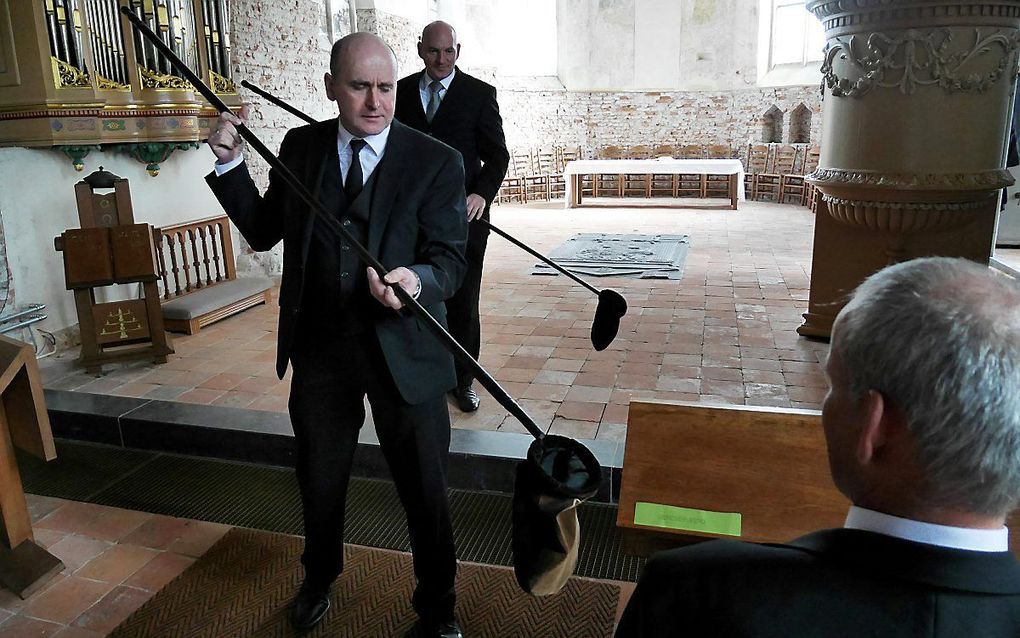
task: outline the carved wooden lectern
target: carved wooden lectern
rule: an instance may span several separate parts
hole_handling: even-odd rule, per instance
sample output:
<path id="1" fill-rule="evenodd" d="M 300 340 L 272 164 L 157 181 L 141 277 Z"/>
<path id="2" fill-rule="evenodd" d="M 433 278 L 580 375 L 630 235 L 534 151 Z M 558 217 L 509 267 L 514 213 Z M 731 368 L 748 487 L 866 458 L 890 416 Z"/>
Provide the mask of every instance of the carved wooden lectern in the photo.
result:
<path id="1" fill-rule="evenodd" d="M 99 372 L 102 363 L 128 359 L 152 357 L 155 363 L 166 363 L 168 354 L 173 352 L 164 328 L 157 285 L 157 268 L 151 225 L 134 223 L 127 181 L 100 168 L 74 186 L 81 228 L 68 230 L 55 240 L 56 249 L 64 254 L 66 287 L 73 291 L 80 328 L 82 347 L 80 359 L 89 372 Z M 95 287 L 141 282 L 143 298 L 103 303 L 96 303 Z M 111 188 L 114 192 L 96 193 Z"/>
<path id="2" fill-rule="evenodd" d="M 0 335 L 0 584 L 23 598 L 27 597 L 63 568 L 61 561 L 34 542 L 31 523 L 14 453 L 14 446 L 47 461 L 57 458 L 34 352 L 28 344 Z"/>

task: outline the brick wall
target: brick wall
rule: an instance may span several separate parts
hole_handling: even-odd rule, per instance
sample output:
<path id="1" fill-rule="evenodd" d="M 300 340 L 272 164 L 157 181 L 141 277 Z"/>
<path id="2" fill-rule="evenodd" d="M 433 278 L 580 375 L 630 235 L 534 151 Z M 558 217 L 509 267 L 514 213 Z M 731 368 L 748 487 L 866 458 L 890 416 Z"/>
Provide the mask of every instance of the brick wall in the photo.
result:
<path id="1" fill-rule="evenodd" d="M 509 148 L 564 146 L 580 146 L 592 149 L 607 145 L 708 144 L 724 144 L 740 150 L 750 142 L 762 142 L 762 116 L 773 106 L 784 112 L 783 141 L 789 141 L 790 130 L 799 130 L 789 122 L 793 113 L 802 103 L 810 115 L 810 143 L 819 143 L 821 131 L 821 101 L 817 87 L 787 87 L 771 89 L 747 89 L 724 91 L 656 92 L 568 92 L 564 90 L 532 90 L 516 86 L 499 90 L 499 101 Z"/>
<path id="2" fill-rule="evenodd" d="M 425 25 L 416 23 L 404 17 L 372 9 L 367 10 L 359 9 L 357 13 L 358 19 L 358 30 L 374 33 L 380 37 L 393 48 L 398 64 L 398 78 L 420 70 L 423 66 L 421 59 L 418 57 L 416 44 Z"/>
<path id="3" fill-rule="evenodd" d="M 336 116 L 335 104 L 325 99 L 322 76 L 328 69 L 328 61 L 331 44 L 328 31 L 325 0 L 233 0 L 231 26 L 233 77 L 236 82 L 246 79 L 316 118 L 323 119 Z M 272 152 L 276 152 L 287 130 L 303 124 L 300 119 L 248 92 L 242 88 L 242 97 L 250 106 L 249 122 L 252 129 Z M 263 253 L 253 253 L 242 238 L 239 248 L 238 270 L 243 272 L 254 268 L 278 275 L 282 268 L 282 245 Z M 268 164 L 248 150 L 246 156 L 252 176 L 261 191 L 268 185 Z M 335 33 L 338 38 L 350 32 L 350 22 L 345 9 L 333 18 Z"/>

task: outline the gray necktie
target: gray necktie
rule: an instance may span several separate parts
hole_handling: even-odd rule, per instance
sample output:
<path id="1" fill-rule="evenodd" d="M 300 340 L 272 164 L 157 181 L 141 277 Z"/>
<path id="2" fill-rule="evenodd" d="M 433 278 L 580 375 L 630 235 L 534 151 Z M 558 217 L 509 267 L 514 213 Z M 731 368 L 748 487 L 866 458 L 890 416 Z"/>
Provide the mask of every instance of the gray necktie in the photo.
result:
<path id="1" fill-rule="evenodd" d="M 439 107 L 441 101 L 440 96 L 440 91 L 442 87 L 442 83 L 438 80 L 434 80 L 429 84 L 430 96 L 426 112 L 426 121 L 431 124 Z"/>

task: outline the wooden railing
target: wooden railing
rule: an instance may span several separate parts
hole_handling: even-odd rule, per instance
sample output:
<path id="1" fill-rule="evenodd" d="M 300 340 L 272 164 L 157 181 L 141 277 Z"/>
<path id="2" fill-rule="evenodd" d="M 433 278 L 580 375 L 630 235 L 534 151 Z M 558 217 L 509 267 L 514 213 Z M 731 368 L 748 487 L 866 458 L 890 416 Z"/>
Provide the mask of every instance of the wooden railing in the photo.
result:
<path id="1" fill-rule="evenodd" d="M 161 298 L 167 300 L 187 294 L 217 283 L 236 278 L 236 272 L 233 260 L 233 249 L 228 218 L 224 215 L 191 221 L 154 229 L 155 241 L 162 288 Z"/>

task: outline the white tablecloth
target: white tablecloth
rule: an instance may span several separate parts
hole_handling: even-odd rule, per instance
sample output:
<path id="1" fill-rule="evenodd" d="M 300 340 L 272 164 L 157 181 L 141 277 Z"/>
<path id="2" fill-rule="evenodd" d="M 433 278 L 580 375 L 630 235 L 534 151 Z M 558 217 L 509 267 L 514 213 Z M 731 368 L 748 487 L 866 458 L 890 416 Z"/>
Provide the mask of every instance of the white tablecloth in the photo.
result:
<path id="1" fill-rule="evenodd" d="M 745 200 L 744 179 L 744 171 L 742 163 L 739 159 L 678 159 L 664 157 L 653 159 L 615 159 L 579 160 L 568 162 L 564 169 L 564 174 L 566 186 L 565 205 L 570 208 L 572 200 L 572 175 L 595 174 L 686 174 L 737 175 L 737 192 L 738 200 Z"/>

